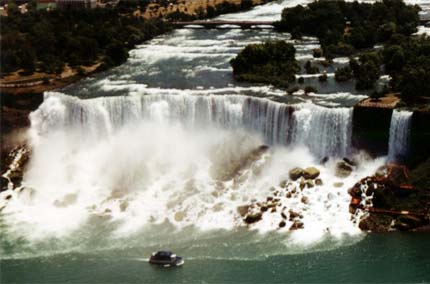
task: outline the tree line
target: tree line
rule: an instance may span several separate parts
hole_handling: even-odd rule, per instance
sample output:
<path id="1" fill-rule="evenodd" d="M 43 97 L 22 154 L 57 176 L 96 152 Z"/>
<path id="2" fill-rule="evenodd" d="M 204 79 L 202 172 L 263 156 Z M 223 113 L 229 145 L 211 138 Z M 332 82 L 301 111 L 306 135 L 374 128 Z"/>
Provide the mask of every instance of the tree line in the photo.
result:
<path id="1" fill-rule="evenodd" d="M 147 20 L 124 12 L 124 3 L 117 8 L 97 9 L 90 9 L 63 11 L 56 10 L 50 11 L 31 9 L 25 14 L 16 13 L 0 18 L 1 32 L 0 44 L 2 52 L 0 53 L 1 73 L 3 74 L 23 69 L 25 73 L 31 74 L 35 71 L 45 72 L 50 74 L 61 73 L 66 63 L 71 67 L 88 66 L 102 60 L 102 68 L 121 64 L 128 58 L 128 50 L 135 45 L 167 31 L 171 28 L 160 19 Z M 126 1 L 134 5 L 138 2 Z"/>

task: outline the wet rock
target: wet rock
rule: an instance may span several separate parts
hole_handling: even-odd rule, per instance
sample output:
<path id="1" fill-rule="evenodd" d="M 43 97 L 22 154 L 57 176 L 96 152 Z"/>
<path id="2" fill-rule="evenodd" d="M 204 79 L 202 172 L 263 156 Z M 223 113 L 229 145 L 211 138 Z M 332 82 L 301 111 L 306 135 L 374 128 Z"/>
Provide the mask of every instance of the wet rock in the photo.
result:
<path id="1" fill-rule="evenodd" d="M 114 199 L 123 198 L 126 194 L 127 192 L 125 190 L 119 189 L 115 189 L 111 191 L 110 199 Z"/>
<path id="2" fill-rule="evenodd" d="M 348 190 L 349 195 L 356 198 L 361 198 L 361 191 L 360 186 L 361 185 L 357 184 L 356 185 Z"/>
<path id="3" fill-rule="evenodd" d="M 266 200 L 268 201 L 272 201 L 273 199 L 273 197 L 267 197 Z"/>
<path id="4" fill-rule="evenodd" d="M 336 164 L 336 171 L 335 176 L 342 178 L 345 178 L 349 176 L 353 170 L 353 168 L 345 162 L 343 161 L 341 161 Z"/>
<path id="5" fill-rule="evenodd" d="M 277 212 L 276 207 L 273 207 L 271 211 L 271 213 L 273 213 Z"/>
<path id="6" fill-rule="evenodd" d="M 385 165 L 380 167 L 376 170 L 375 175 L 377 177 L 385 177 L 387 174 L 387 168 Z"/>
<path id="7" fill-rule="evenodd" d="M 292 230 L 303 229 L 304 227 L 304 226 L 303 222 L 296 220 L 296 222 L 295 220 L 290 228 L 290 230 Z"/>
<path id="8" fill-rule="evenodd" d="M 321 158 L 320 165 L 324 165 L 328 162 L 329 158 L 330 157 L 324 157 L 322 160 Z"/>
<path id="9" fill-rule="evenodd" d="M 255 212 L 257 213 L 252 213 L 247 215 L 244 220 L 245 223 L 250 224 L 254 223 L 260 220 L 261 220 L 262 216 L 262 213 L 260 212 Z"/>
<path id="10" fill-rule="evenodd" d="M 55 200 L 54 202 L 54 206 L 61 207 L 66 207 L 75 203 L 77 199 L 77 195 L 73 193 L 69 194 L 66 194 L 63 198 L 62 200 Z"/>
<path id="11" fill-rule="evenodd" d="M 301 202 L 305 204 L 309 204 L 309 198 L 306 196 L 304 196 L 301 198 Z"/>
<path id="12" fill-rule="evenodd" d="M 407 230 L 411 230 L 418 227 L 422 225 L 422 221 L 420 218 L 409 215 L 404 215 L 400 216 L 395 220 L 394 225 L 393 227 L 399 230 L 405 231 Z"/>
<path id="13" fill-rule="evenodd" d="M 242 206 L 238 206 L 237 208 L 237 212 L 243 217 L 247 214 L 250 207 L 249 205 L 244 205 Z"/>
<path id="14" fill-rule="evenodd" d="M 218 203 L 214 205 L 213 208 L 214 212 L 219 212 L 223 210 L 223 205 L 222 203 Z"/>
<path id="15" fill-rule="evenodd" d="M 302 215 L 299 213 L 292 210 L 289 210 L 290 221 L 291 220 L 292 220 L 296 218 L 302 218 Z"/>
<path id="16" fill-rule="evenodd" d="M 280 214 L 283 219 L 287 219 L 287 217 L 285 213 L 284 212 L 280 212 L 282 213 Z"/>
<path id="17" fill-rule="evenodd" d="M 323 185 L 323 182 L 321 178 L 317 178 L 316 180 L 315 178 L 315 185 L 319 186 Z"/>
<path id="18" fill-rule="evenodd" d="M 180 222 L 184 219 L 185 215 L 185 213 L 181 211 L 177 212 L 174 215 L 174 219 L 176 222 Z"/>
<path id="19" fill-rule="evenodd" d="M 351 166 L 356 166 L 357 164 L 353 161 L 350 159 L 346 157 L 345 156 L 342 160 L 347 164 Z"/>
<path id="20" fill-rule="evenodd" d="M 267 206 L 263 206 L 260 208 L 261 212 L 265 212 L 269 209 L 268 208 Z"/>
<path id="21" fill-rule="evenodd" d="M 121 202 L 119 207 L 120 207 L 121 212 L 123 212 L 128 208 L 129 204 L 130 203 L 126 200 L 125 200 Z"/>
<path id="22" fill-rule="evenodd" d="M 333 186 L 337 188 L 339 188 L 343 186 L 345 184 L 342 182 L 337 182 L 333 183 Z"/>
<path id="23" fill-rule="evenodd" d="M 10 200 L 12 197 L 12 195 L 8 194 L 10 195 L 8 195 L 3 199 L 7 200 Z"/>
<path id="24" fill-rule="evenodd" d="M 369 216 L 363 219 L 359 222 L 359 228 L 364 231 L 382 232 L 386 232 L 392 230 L 391 227 L 392 221 L 393 223 L 393 218 L 390 216 L 385 215 L 381 214 L 378 215 L 374 214 L 370 214 Z"/>
<path id="25" fill-rule="evenodd" d="M 299 187 L 302 191 L 306 186 L 306 184 L 305 180 L 301 179 L 303 180 L 300 181 Z"/>
<path id="26" fill-rule="evenodd" d="M 286 194 L 286 198 L 291 198 L 292 197 L 292 193 L 291 192 L 287 192 Z"/>
<path id="27" fill-rule="evenodd" d="M 305 179 L 314 179 L 318 177 L 320 173 L 320 172 L 317 168 L 313 167 L 309 167 L 304 170 L 303 175 Z"/>
<path id="28" fill-rule="evenodd" d="M 286 226 L 286 222 L 285 221 L 281 221 L 279 224 L 279 228 L 282 228 Z"/>
<path id="29" fill-rule="evenodd" d="M 289 171 L 289 175 L 290 179 L 295 181 L 296 180 L 303 176 L 304 172 L 303 169 L 296 167 Z"/>
<path id="30" fill-rule="evenodd" d="M 311 180 L 306 180 L 306 186 L 309 188 L 313 188 L 314 186 L 314 182 Z"/>
<path id="31" fill-rule="evenodd" d="M 277 206 L 277 202 L 271 202 L 267 204 L 268 209 L 269 208 L 272 208 Z"/>

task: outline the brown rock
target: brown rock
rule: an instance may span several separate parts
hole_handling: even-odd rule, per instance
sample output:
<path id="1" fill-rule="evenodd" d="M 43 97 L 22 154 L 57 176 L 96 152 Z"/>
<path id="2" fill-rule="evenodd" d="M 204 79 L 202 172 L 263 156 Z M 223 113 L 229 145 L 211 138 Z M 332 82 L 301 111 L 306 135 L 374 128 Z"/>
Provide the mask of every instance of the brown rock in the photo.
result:
<path id="1" fill-rule="evenodd" d="M 127 200 L 125 200 L 121 202 L 119 208 L 120 206 L 120 210 L 123 212 L 128 208 L 129 204 Z"/>
<path id="2" fill-rule="evenodd" d="M 289 171 L 289 173 L 290 179 L 295 181 L 296 180 L 303 176 L 304 172 L 303 173 L 303 169 L 296 167 Z"/>
<path id="3" fill-rule="evenodd" d="M 244 222 L 248 224 L 251 224 L 256 222 L 260 220 L 261 220 L 262 216 L 262 213 L 261 212 L 257 212 L 255 213 L 249 214 L 245 217 Z"/>
<path id="4" fill-rule="evenodd" d="M 305 196 L 304 195 L 301 199 L 301 202 L 305 204 L 308 204 L 309 202 L 309 198 Z"/>
<path id="5" fill-rule="evenodd" d="M 304 170 L 303 175 L 305 179 L 314 179 L 318 177 L 320 173 L 320 172 L 317 168 L 313 167 L 309 167 Z"/>
<path id="6" fill-rule="evenodd" d="M 294 222 L 290 228 L 290 230 L 304 229 L 302 228 L 304 228 L 304 224 L 300 221 L 296 221 L 298 220 L 294 221 Z"/>
<path id="7" fill-rule="evenodd" d="M 185 213 L 180 211 L 178 212 L 176 212 L 174 216 L 175 221 L 179 222 L 183 220 L 185 216 Z"/>
<path id="8" fill-rule="evenodd" d="M 237 212 L 243 217 L 247 214 L 250 206 L 248 205 L 244 205 L 242 206 L 238 206 L 237 208 Z"/>
<path id="9" fill-rule="evenodd" d="M 342 178 L 345 178 L 349 176 L 353 170 L 353 168 L 345 162 L 343 161 L 341 161 L 336 164 L 336 171 L 335 176 Z"/>

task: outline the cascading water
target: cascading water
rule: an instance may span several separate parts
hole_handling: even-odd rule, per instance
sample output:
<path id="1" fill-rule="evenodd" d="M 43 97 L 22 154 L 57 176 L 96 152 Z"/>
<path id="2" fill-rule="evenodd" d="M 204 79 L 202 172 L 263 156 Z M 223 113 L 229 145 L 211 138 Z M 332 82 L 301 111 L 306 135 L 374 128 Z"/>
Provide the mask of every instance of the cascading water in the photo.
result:
<path id="1" fill-rule="evenodd" d="M 280 208 L 264 215 L 261 221 L 251 226 L 260 231 L 274 231 L 289 211 L 300 212 L 305 230 L 295 234 L 300 241 L 315 240 L 328 232 L 336 236 L 359 231 L 351 221 L 348 207 L 350 198 L 346 190 L 361 177 L 373 171 L 381 163 L 367 161 L 365 167 L 360 167 L 348 178 L 342 180 L 341 186 L 333 187 L 333 183 L 340 181 L 335 175 L 335 158 L 324 166 L 318 166 L 324 185 L 306 187 L 298 191 L 300 181 L 285 183 L 289 178 L 288 171 L 294 167 L 305 167 L 316 165 L 322 156 L 341 156 L 348 152 L 351 110 L 347 108 L 324 108 L 309 103 L 290 105 L 274 102 L 269 99 L 236 95 L 159 95 L 104 97 L 84 100 L 58 93 L 47 93 L 43 104 L 31 116 L 31 132 L 32 158 L 24 177 L 22 192 L 14 194 L 3 212 L 9 214 L 7 221 L 12 223 L 25 233 L 31 227 L 33 239 L 50 233 L 60 235 L 84 227 L 95 216 L 102 218 L 96 222 L 108 223 L 113 235 L 129 234 L 151 226 L 168 223 L 182 229 L 192 226 L 201 230 L 216 229 L 231 229 L 244 226 L 243 220 L 237 211 L 237 207 L 263 200 L 277 192 Z M 287 230 L 295 222 L 292 217 L 285 221 Z M 262 144 L 274 145 L 267 152 Z"/>
<path id="2" fill-rule="evenodd" d="M 389 144 L 388 161 L 395 162 L 402 161 L 408 153 L 409 149 L 410 131 L 411 123 L 411 119 L 414 112 L 407 111 L 393 110 L 390 126 L 389 139 Z"/>
<path id="3" fill-rule="evenodd" d="M 327 156 L 347 156 L 350 146 L 352 108 L 326 108 L 307 103 L 295 105 L 288 105 L 277 103 L 267 99 L 236 95 L 211 95 L 207 96 L 187 95 L 157 95 L 122 97 L 99 98 L 91 100 L 81 100 L 57 93 L 47 93 L 44 103 L 32 116 L 33 130 L 42 133 L 48 130 L 61 129 L 66 126 L 84 129 L 88 132 L 84 135 L 108 135 L 113 129 L 117 129 L 129 123 L 145 120 L 164 122 L 173 124 L 178 122 L 187 127 L 205 127 L 212 125 L 227 129 L 244 129 L 254 132 L 262 137 L 265 142 L 271 145 L 306 145 L 313 154 L 320 158 Z"/>
<path id="4" fill-rule="evenodd" d="M 335 174 L 336 159 L 332 158 L 323 166 L 318 163 L 323 156 L 342 157 L 350 154 L 351 106 L 364 97 L 353 92 L 353 86 L 339 88 L 330 75 L 328 82 L 320 83 L 316 75 L 305 80 L 318 86 L 319 94 L 285 96 L 285 91 L 269 86 L 240 83 L 233 80 L 229 60 L 248 44 L 274 39 L 288 40 L 296 46 L 298 60 L 320 60 L 312 57 L 313 49 L 321 47 L 315 38 L 291 41 L 288 34 L 276 34 L 269 30 L 226 30 L 182 29 L 159 37 L 132 50 L 128 62 L 97 77 L 83 80 L 64 89 L 65 94 L 48 93 L 43 104 L 31 116 L 30 142 L 31 158 L 25 172 L 21 188 L 0 193 L 0 243 L 0 257 L 22 257 L 70 251 L 89 252 L 96 250 L 133 248 L 130 254 L 142 254 L 134 248 L 157 249 L 164 245 L 183 246 L 192 255 L 201 256 L 203 247 L 210 257 L 228 256 L 253 257 L 283 253 L 301 253 L 306 249 L 294 246 L 297 242 L 320 241 L 325 236 L 356 235 L 359 231 L 352 222 L 348 209 L 350 198 L 346 190 L 364 176 L 371 174 L 383 162 L 379 160 L 363 160 L 348 178 L 338 178 Z M 257 19 L 278 20 L 284 5 L 294 6 L 298 2 L 285 0 L 258 7 L 248 12 L 222 17 L 242 20 Z M 280 205 L 274 211 L 265 212 L 259 222 L 246 227 L 237 207 L 265 201 L 268 197 L 277 198 Z M 316 166 L 321 172 L 322 185 L 300 189 L 300 180 L 288 184 L 290 168 Z M 289 209 L 302 216 L 304 229 L 288 233 L 293 223 Z M 334 59 L 334 67 L 340 67 L 348 63 Z M 283 219 L 286 215 L 285 227 L 278 226 Z M 19 244 L 10 250 L 9 243 Z M 275 97 L 287 103 L 274 102 Z M 331 246 L 324 242 L 323 250 Z M 263 145 L 271 145 L 267 151 Z"/>

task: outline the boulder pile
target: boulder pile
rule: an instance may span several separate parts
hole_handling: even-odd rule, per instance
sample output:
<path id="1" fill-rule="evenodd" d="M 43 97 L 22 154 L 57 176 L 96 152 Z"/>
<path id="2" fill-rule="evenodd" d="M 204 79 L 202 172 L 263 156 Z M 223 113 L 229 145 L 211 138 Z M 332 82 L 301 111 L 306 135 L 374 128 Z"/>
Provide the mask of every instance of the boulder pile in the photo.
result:
<path id="1" fill-rule="evenodd" d="M 306 207 L 310 203 L 310 199 L 302 191 L 305 189 L 310 189 L 323 184 L 323 181 L 319 178 L 320 172 L 316 167 L 309 167 L 304 169 L 300 168 L 294 168 L 289 171 L 290 180 L 282 180 L 279 184 L 279 188 L 270 188 L 271 195 L 267 196 L 265 200 L 259 201 L 254 200 L 251 204 L 242 205 L 237 208 L 237 211 L 246 225 L 251 225 L 262 220 L 266 214 L 279 214 L 278 229 L 288 228 L 290 230 L 304 229 L 303 217 L 302 213 L 298 212 L 293 208 L 287 208 L 284 201 L 291 198 L 297 198 L 302 205 Z"/>

